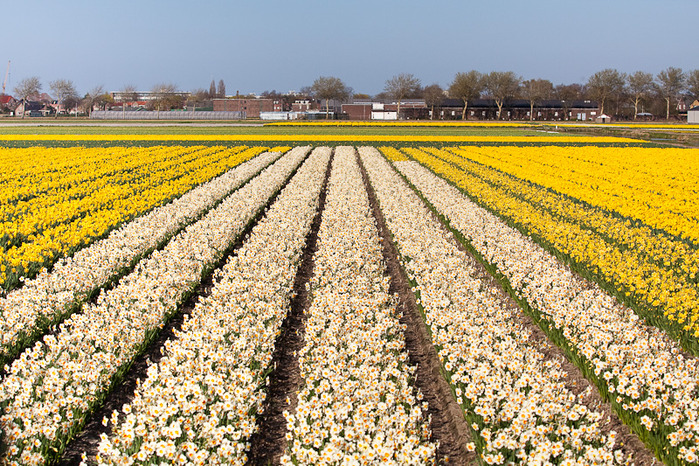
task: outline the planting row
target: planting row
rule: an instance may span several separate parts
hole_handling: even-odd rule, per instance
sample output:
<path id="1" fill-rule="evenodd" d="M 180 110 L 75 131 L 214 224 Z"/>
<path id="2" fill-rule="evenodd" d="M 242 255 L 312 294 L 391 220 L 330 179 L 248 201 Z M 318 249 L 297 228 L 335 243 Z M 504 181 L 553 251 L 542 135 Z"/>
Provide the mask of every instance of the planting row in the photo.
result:
<path id="1" fill-rule="evenodd" d="M 56 458 L 90 413 L 157 332 L 208 271 L 217 263 L 232 242 L 282 186 L 306 156 L 309 148 L 300 147 L 292 150 L 243 187 L 237 190 L 201 219 L 174 237 L 165 247 L 139 263 L 133 272 L 122 279 L 116 287 L 100 295 L 97 303 L 84 306 L 83 310 L 59 325 L 55 335 L 48 335 L 14 361 L 0 384 L 0 422 L 7 464 L 38 464 L 48 459 Z"/>
<path id="2" fill-rule="evenodd" d="M 144 255 L 168 239 L 179 230 L 200 216 L 231 192 L 247 181 L 280 155 L 274 152 L 268 152 L 240 165 L 221 176 L 190 191 L 166 205 L 159 207 L 111 232 L 109 236 L 77 252 L 71 257 L 59 261 L 50 272 L 44 270 L 35 278 L 26 281 L 24 286 L 11 292 L 5 297 L 0 298 L 0 365 L 4 365 L 16 353 L 30 344 L 50 326 L 63 320 L 95 291 L 120 275 Z M 239 160 L 243 160 L 254 155 L 258 150 L 241 152 Z"/>
<path id="3" fill-rule="evenodd" d="M 530 333 L 518 324 L 517 309 L 510 308 L 488 283 L 479 278 L 473 261 L 454 241 L 419 198 L 374 148 L 361 148 L 360 152 L 387 223 L 402 258 L 403 266 L 411 280 L 443 365 L 457 398 L 471 426 L 480 457 L 488 464 L 612 464 L 623 459 L 612 435 L 605 437 L 599 430 L 601 414 L 590 407 L 585 396 L 576 396 L 565 387 L 563 373 L 558 362 L 544 357 L 537 345 L 530 341 Z"/>
<path id="4" fill-rule="evenodd" d="M 406 350 L 395 299 L 388 291 L 389 285 L 379 237 L 369 206 L 353 147 L 337 147 L 318 239 L 318 249 L 314 257 L 314 273 L 310 285 L 310 303 L 305 332 L 305 345 L 298 356 L 302 381 L 297 395 L 298 403 L 295 413 L 285 413 L 288 425 L 289 452 L 282 459 L 282 464 L 433 464 L 436 445 L 430 442 L 426 403 L 420 402 L 411 385 L 414 368 L 408 366 Z"/>
<path id="5" fill-rule="evenodd" d="M 308 231 L 317 209 L 319 194 L 328 165 L 330 149 L 317 147 L 285 188 L 243 245 L 217 274 L 211 296 L 198 303 L 180 332 L 166 343 L 163 360 L 148 369 L 148 377 L 137 389 L 133 402 L 124 406 L 121 413 L 115 412 L 111 420 L 113 435 L 101 441 L 98 462 L 104 464 L 146 463 L 245 464 L 250 435 L 255 431 L 256 419 L 266 394 L 266 380 L 275 342 L 288 308 L 295 274 Z"/>
<path id="6" fill-rule="evenodd" d="M 121 223 L 183 194 L 195 186 L 223 173 L 247 158 L 262 152 L 263 148 L 250 149 L 243 154 L 238 154 L 244 146 L 231 149 L 219 148 L 177 148 L 121 149 L 126 155 L 114 164 L 120 165 L 119 171 L 103 178 L 76 180 L 74 185 L 61 186 L 50 192 L 16 203 L 14 210 L 0 224 L 0 244 L 4 245 L 0 257 L 0 287 L 9 290 L 19 285 L 22 278 L 31 277 L 43 267 L 51 267 L 55 260 L 71 254 L 77 249 L 103 236 Z M 36 157 L 43 157 L 43 153 L 54 149 L 37 149 Z M 8 183 L 3 189 L 12 189 Z M 92 149 L 99 152 L 105 149 Z"/>
<path id="7" fill-rule="evenodd" d="M 676 259 L 665 259 L 652 251 L 646 253 L 644 244 L 655 244 L 654 234 L 625 245 L 614 238 L 626 235 L 615 233 L 627 229 L 626 220 L 607 218 L 612 224 L 605 228 L 595 220 L 594 210 L 544 189 L 522 183 L 445 150 L 428 149 L 424 150 L 405 149 L 411 156 L 460 187 L 478 202 L 497 213 L 513 225 L 539 241 L 556 254 L 565 258 L 588 277 L 601 283 L 609 291 L 636 309 L 640 315 L 681 339 L 686 348 L 699 355 L 699 310 L 699 287 L 697 283 L 697 252 L 684 243 L 685 254 L 670 252 Z M 659 243 L 654 249 L 664 249 Z"/>
<path id="8" fill-rule="evenodd" d="M 504 279 L 524 308 L 530 311 L 552 340 L 561 346 L 608 399 L 621 418 L 653 449 L 658 457 L 673 464 L 679 462 L 696 463 L 699 456 L 699 424 L 696 419 L 699 406 L 699 361 L 684 357 L 679 346 L 661 330 L 644 324 L 633 311 L 621 305 L 596 286 L 576 276 L 553 256 L 533 241 L 474 203 L 451 185 L 415 162 L 399 161 L 394 164 L 463 237 L 476 253 Z"/>

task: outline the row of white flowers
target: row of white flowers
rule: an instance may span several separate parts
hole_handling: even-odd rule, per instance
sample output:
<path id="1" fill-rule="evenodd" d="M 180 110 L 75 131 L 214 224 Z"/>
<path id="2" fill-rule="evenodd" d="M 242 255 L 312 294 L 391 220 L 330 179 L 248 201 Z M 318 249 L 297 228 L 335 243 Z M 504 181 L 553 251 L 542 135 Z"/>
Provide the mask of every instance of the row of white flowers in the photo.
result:
<path id="1" fill-rule="evenodd" d="M 606 438 L 598 428 L 603 416 L 588 405 L 585 395 L 577 396 L 567 389 L 559 361 L 546 358 L 535 343 L 530 340 L 530 332 L 517 323 L 518 309 L 512 307 L 487 283 L 478 277 L 474 260 L 456 246 L 454 238 L 446 232 L 427 207 L 374 148 L 359 148 L 389 228 L 401 254 L 404 268 L 413 283 L 444 368 L 471 425 L 481 458 L 488 464 L 610 464 L 623 460 L 621 452 L 615 449 L 614 433 Z"/>
<path id="2" fill-rule="evenodd" d="M 114 377 L 127 368 L 148 339 L 162 327 L 166 319 L 195 287 L 206 270 L 214 265 L 231 243 L 305 158 L 309 149 L 301 146 L 292 150 L 244 186 L 225 199 L 220 205 L 176 236 L 165 247 L 139 263 L 133 273 L 123 278 L 117 287 L 101 295 L 96 304 L 90 304 L 60 325 L 56 335 L 49 335 L 18 357 L 9 368 L 9 373 L 0 384 L 0 424 L 8 450 L 5 462 L 9 464 L 39 464 L 57 453 L 82 422 L 85 416 L 108 390 Z"/>
<path id="3" fill-rule="evenodd" d="M 230 193 L 280 156 L 279 152 L 267 152 L 188 192 L 176 200 L 157 208 L 114 231 L 107 237 L 78 252 L 72 257 L 59 261 L 50 272 L 45 270 L 34 279 L 27 281 L 24 286 L 0 299 L 0 361 L 7 358 L 43 327 L 59 320 L 71 309 L 85 300 L 89 293 L 105 284 L 141 256 L 187 224 L 194 220 L 218 201 Z"/>
<path id="4" fill-rule="evenodd" d="M 287 312 L 296 272 L 307 234 L 317 210 L 319 196 L 331 152 L 328 147 L 316 149 L 281 193 L 264 218 L 254 229 L 246 242 L 218 273 L 211 295 L 197 304 L 175 339 L 166 342 L 164 356 L 160 362 L 149 367 L 147 379 L 137 388 L 133 402 L 123 407 L 123 416 L 115 411 L 111 418 L 113 437 L 101 440 L 99 464 L 193 463 L 198 464 L 245 464 L 249 438 L 255 429 L 256 418 L 265 397 L 265 379 L 277 336 Z"/>
<path id="5" fill-rule="evenodd" d="M 691 463 L 699 462 L 699 360 L 682 356 L 680 347 L 661 330 L 643 323 L 632 310 L 621 305 L 597 286 L 575 275 L 563 264 L 533 241 L 474 203 L 445 181 L 414 161 L 395 163 L 400 170 L 475 248 L 483 257 L 508 279 L 517 296 L 525 301 L 557 332 L 564 337 L 568 346 L 588 367 L 609 395 L 616 408 L 622 410 L 633 429 L 665 455 Z"/>
<path id="6" fill-rule="evenodd" d="M 353 147 L 337 147 L 319 234 L 318 249 L 314 257 L 314 275 L 310 284 L 311 303 L 306 324 L 305 343 L 299 358 L 302 382 L 298 396 L 298 406 L 294 415 L 286 412 L 289 448 L 281 464 L 433 464 L 436 445 L 429 440 L 430 432 L 425 403 L 418 401 L 410 382 L 415 370 L 409 365 L 395 298 L 388 291 L 389 284 L 385 269 L 379 236 L 369 206 Z"/>

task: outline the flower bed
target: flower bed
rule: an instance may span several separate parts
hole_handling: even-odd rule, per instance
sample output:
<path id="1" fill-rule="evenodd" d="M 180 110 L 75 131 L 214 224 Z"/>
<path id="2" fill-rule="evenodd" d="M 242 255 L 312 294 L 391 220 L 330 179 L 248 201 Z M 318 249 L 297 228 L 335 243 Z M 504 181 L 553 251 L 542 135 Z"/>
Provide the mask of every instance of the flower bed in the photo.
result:
<path id="1" fill-rule="evenodd" d="M 139 263 L 133 273 L 123 278 L 117 287 L 100 296 L 96 304 L 88 306 L 60 325 L 56 334 L 47 336 L 15 360 L 0 385 L 0 425 L 8 451 L 5 461 L 9 464 L 34 464 L 55 458 L 110 388 L 163 325 L 170 316 L 223 254 L 230 244 L 281 187 L 306 156 L 308 148 L 301 147 L 292 150 L 250 182 L 227 198 L 214 210 L 173 238 L 164 249 L 155 252 L 146 260 Z"/>
<path id="2" fill-rule="evenodd" d="M 26 281 L 25 285 L 0 299 L 0 365 L 4 365 L 19 350 L 30 344 L 50 326 L 58 322 L 88 298 L 92 292 L 118 276 L 137 260 L 205 212 L 227 195 L 244 183 L 278 157 L 279 153 L 267 153 L 238 166 L 225 174 L 192 190 L 175 200 L 127 223 L 107 237 L 79 251 L 73 257 L 59 261 L 50 272 L 44 271 L 34 279 Z M 238 159 L 241 163 L 260 152 L 258 147 L 241 152 Z"/>
<path id="3" fill-rule="evenodd" d="M 415 370 L 407 363 L 407 353 L 394 297 L 389 294 L 380 241 L 363 184 L 354 147 L 337 147 L 318 239 L 318 248 L 314 258 L 314 274 L 310 286 L 310 306 L 305 333 L 305 345 L 298 356 L 302 380 L 295 413 L 287 413 L 289 449 L 281 464 L 433 464 L 436 445 L 429 441 L 429 426 L 425 414 L 427 407 L 413 392 L 410 380 Z"/>
<path id="4" fill-rule="evenodd" d="M 545 358 L 537 346 L 529 340 L 529 332 L 517 324 L 516 309 L 509 307 L 491 286 L 477 277 L 473 260 L 457 246 L 424 204 L 375 149 L 360 147 L 360 152 L 390 231 L 401 255 L 403 266 L 411 280 L 448 378 L 474 432 L 475 446 L 486 464 L 611 464 L 623 459 L 620 451 L 616 451 L 614 436 L 606 437 L 598 430 L 602 415 L 587 405 L 585 396 L 576 396 L 565 387 L 564 375 L 557 361 Z"/>
<path id="5" fill-rule="evenodd" d="M 662 331 L 642 323 L 633 311 L 621 305 L 597 287 L 577 277 L 553 256 L 528 238 L 467 198 L 455 188 L 415 162 L 396 162 L 396 166 L 434 206 L 512 289 L 514 294 L 555 342 L 563 347 L 591 380 L 595 382 L 622 419 L 665 461 L 675 464 L 697 462 L 699 450 L 699 424 L 696 420 L 699 395 L 699 361 L 684 357 L 679 346 Z"/>
<path id="6" fill-rule="evenodd" d="M 307 234 L 317 209 L 319 196 L 331 152 L 329 148 L 317 148 L 280 194 L 265 216 L 253 230 L 246 242 L 218 273 L 211 295 L 197 305 L 174 339 L 166 342 L 164 359 L 148 368 L 148 378 L 137 388 L 133 402 L 123 407 L 123 416 L 115 412 L 111 419 L 113 435 L 100 443 L 99 464 L 123 464 L 130 461 L 138 464 L 169 463 L 245 464 L 249 438 L 256 428 L 256 418 L 265 397 L 266 378 L 276 339 L 287 311 L 296 271 Z"/>

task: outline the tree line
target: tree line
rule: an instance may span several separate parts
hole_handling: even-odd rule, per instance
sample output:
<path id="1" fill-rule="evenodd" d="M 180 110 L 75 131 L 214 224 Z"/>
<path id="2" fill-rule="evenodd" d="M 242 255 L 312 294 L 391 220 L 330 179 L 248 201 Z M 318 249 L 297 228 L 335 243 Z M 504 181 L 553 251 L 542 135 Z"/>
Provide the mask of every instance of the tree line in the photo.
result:
<path id="1" fill-rule="evenodd" d="M 420 79 L 409 73 L 397 74 L 386 81 L 383 91 L 372 97 L 378 100 L 391 99 L 397 103 L 399 116 L 401 103 L 406 99 L 421 98 L 433 110 L 443 105 L 447 98 L 457 99 L 463 103 L 462 118 L 466 118 L 469 104 L 478 98 L 492 99 L 497 107 L 497 117 L 503 116 L 502 108 L 514 99 L 524 99 L 530 103 L 530 119 L 534 119 L 534 107 L 547 100 L 560 100 L 567 115 L 567 107 L 576 101 L 594 100 L 599 106 L 600 112 L 621 119 L 637 119 L 640 114 L 651 114 L 669 119 L 678 115 L 677 104 L 683 100 L 690 103 L 699 98 L 699 70 L 684 71 L 679 68 L 669 67 L 655 75 L 640 70 L 629 74 L 610 68 L 598 71 L 584 83 L 562 84 L 555 85 L 547 79 L 525 79 L 511 71 L 495 71 L 484 73 L 475 70 L 457 73 L 446 89 L 437 84 L 422 86 Z M 208 90 L 198 89 L 186 94 L 177 92 L 177 87 L 169 83 L 156 84 L 151 90 L 152 98 L 147 104 L 147 109 L 166 110 L 185 107 L 206 108 L 212 106 L 212 99 L 226 97 L 225 83 L 222 79 L 217 82 L 212 80 Z M 272 91 L 262 92 L 263 97 L 279 99 L 288 110 L 294 100 L 303 97 L 323 101 L 329 114 L 329 101 L 346 102 L 352 98 L 370 98 L 368 94 L 357 94 L 339 78 L 332 76 L 320 76 L 309 86 L 302 88 L 300 94 L 287 95 Z M 80 98 L 71 80 L 59 79 L 49 83 L 50 90 L 61 108 L 75 108 L 87 113 L 93 108 L 107 108 L 116 104 L 113 97 L 98 85 Z M 40 94 L 42 87 L 38 77 L 30 77 L 22 80 L 14 89 L 16 98 L 26 101 Z M 139 96 L 134 85 L 125 85 L 120 92 L 123 100 L 134 101 Z"/>
<path id="2" fill-rule="evenodd" d="M 462 119 L 466 119 L 469 103 L 480 98 L 492 99 L 497 107 L 498 118 L 503 115 L 502 108 L 512 99 L 524 99 L 530 103 L 530 119 L 534 119 L 534 107 L 547 100 L 560 100 L 565 110 L 576 101 L 597 101 L 601 113 L 624 119 L 637 119 L 640 113 L 649 113 L 669 119 L 677 114 L 677 104 L 684 99 L 690 103 L 699 98 L 699 69 L 686 72 L 679 68 L 670 67 L 655 75 L 640 70 L 630 74 L 622 73 L 615 69 L 604 69 L 592 75 L 586 83 L 561 84 L 557 85 L 546 79 L 524 79 L 511 71 L 493 71 L 485 74 L 475 70 L 457 73 L 445 90 L 438 83 L 423 87 L 419 79 L 411 74 L 405 73 L 394 76 L 386 81 L 383 92 L 373 97 L 378 100 L 388 98 L 397 102 L 399 115 L 401 102 L 408 98 L 422 98 L 435 116 L 434 108 L 442 106 L 446 98 L 459 99 L 463 104 Z M 309 89 L 309 94 L 324 99 L 346 100 L 353 91 L 337 77 L 319 77 Z"/>

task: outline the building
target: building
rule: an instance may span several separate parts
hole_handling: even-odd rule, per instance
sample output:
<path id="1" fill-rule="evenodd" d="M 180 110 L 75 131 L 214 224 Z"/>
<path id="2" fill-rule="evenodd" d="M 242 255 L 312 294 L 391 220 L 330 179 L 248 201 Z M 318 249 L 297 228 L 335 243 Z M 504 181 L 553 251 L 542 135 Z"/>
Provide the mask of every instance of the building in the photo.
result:
<path id="1" fill-rule="evenodd" d="M 20 117 L 43 117 L 51 115 L 55 112 L 51 105 L 43 102 L 31 101 L 20 101 L 15 109 L 15 116 Z"/>
<path id="2" fill-rule="evenodd" d="M 214 111 L 226 111 L 243 112 L 246 118 L 260 118 L 261 112 L 280 112 L 283 110 L 281 100 L 260 98 L 236 98 L 234 99 L 213 99 L 213 107 Z"/>
<path id="3" fill-rule="evenodd" d="M 588 100 L 569 101 L 557 100 L 545 100 L 540 102 L 536 102 L 533 108 L 534 114 L 532 119 L 538 121 L 550 121 L 573 120 L 588 121 L 593 120 L 599 115 L 599 109 L 596 102 Z M 466 120 L 498 120 L 498 108 L 494 99 L 474 99 L 467 105 Z M 530 120 L 530 114 L 531 110 L 530 101 L 525 99 L 510 99 L 503 104 L 501 119 L 506 120 Z M 464 106 L 463 100 L 457 99 L 445 99 L 437 112 L 436 118 L 443 119 L 461 119 Z"/>
<path id="4" fill-rule="evenodd" d="M 170 93 L 150 92 L 140 92 L 142 91 L 132 92 L 112 91 L 110 93 L 115 102 L 147 102 L 157 100 L 161 98 L 165 95 L 171 95 L 181 97 L 185 100 L 191 96 L 191 92 L 174 92 Z"/>
<path id="5" fill-rule="evenodd" d="M 687 110 L 687 119 L 688 123 L 693 124 L 699 124 L 699 102 L 694 101 L 696 102 L 694 103 L 698 105 L 693 106 Z"/>
<path id="6" fill-rule="evenodd" d="M 396 101 L 386 101 L 356 100 L 352 103 L 341 105 L 342 113 L 347 114 L 347 118 L 351 120 L 395 120 L 399 119 L 398 110 L 398 105 Z M 411 99 L 400 102 L 400 119 L 412 119 L 429 118 L 429 112 L 423 99 Z"/>

